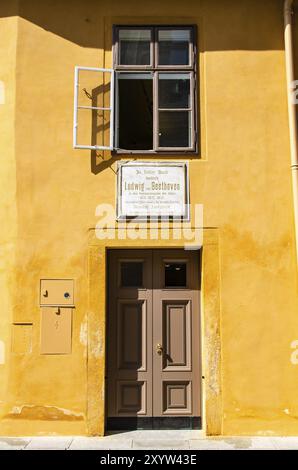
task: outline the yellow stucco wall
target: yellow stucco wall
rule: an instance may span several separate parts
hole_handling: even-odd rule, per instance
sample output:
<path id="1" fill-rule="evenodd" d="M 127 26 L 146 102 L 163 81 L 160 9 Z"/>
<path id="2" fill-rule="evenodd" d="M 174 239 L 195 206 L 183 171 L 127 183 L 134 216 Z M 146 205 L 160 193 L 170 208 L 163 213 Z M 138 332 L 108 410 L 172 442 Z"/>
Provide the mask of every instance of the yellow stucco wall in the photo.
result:
<path id="1" fill-rule="evenodd" d="M 291 342 L 298 338 L 298 307 L 284 58 L 282 0 L 207 0 L 101 1 L 97 0 L 51 1 L 24 0 L 15 3 L 10 1 L 0 7 L 0 77 L 5 89 L 5 100 L 0 105 L 1 204 L 0 339 L 5 347 L 5 356 L 0 363 L 0 434 L 94 434 L 103 432 L 104 374 L 104 314 L 105 293 L 103 274 L 105 246 L 97 244 L 90 235 L 96 224 L 95 209 L 99 203 L 115 203 L 115 160 L 104 154 L 105 162 L 86 151 L 72 150 L 73 71 L 75 65 L 102 67 L 111 65 L 111 24 L 116 23 L 190 23 L 198 25 L 200 82 L 201 155 L 190 157 L 190 201 L 203 204 L 206 240 L 217 249 L 211 251 L 204 262 L 202 299 L 205 312 L 214 311 L 221 327 L 220 399 L 205 409 L 210 433 L 236 434 L 298 434 L 298 367 L 291 363 Z M 39 355 L 39 279 L 48 278 L 75 278 L 75 308 L 73 318 L 73 350 L 71 355 Z M 216 245 L 208 230 L 217 230 Z M 167 242 L 161 240 L 154 246 L 167 246 Z M 212 430 L 212 420 L 218 424 Z"/>

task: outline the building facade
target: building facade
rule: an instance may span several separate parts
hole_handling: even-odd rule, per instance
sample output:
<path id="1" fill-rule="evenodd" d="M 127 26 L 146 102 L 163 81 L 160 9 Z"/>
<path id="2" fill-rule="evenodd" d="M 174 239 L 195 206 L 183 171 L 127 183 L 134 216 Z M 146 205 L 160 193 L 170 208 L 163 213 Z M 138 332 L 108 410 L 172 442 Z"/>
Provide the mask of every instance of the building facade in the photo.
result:
<path id="1" fill-rule="evenodd" d="M 298 308 L 294 204 L 293 197 L 284 34 L 283 0 L 200 0 L 172 1 L 62 0 L 57 1 L 11 0 L 0 4 L 0 113 L 1 196 L 0 435 L 72 434 L 103 435 L 108 429 L 180 427 L 206 430 L 207 435 L 298 435 L 298 356 Z M 298 39 L 294 20 L 294 43 Z"/>

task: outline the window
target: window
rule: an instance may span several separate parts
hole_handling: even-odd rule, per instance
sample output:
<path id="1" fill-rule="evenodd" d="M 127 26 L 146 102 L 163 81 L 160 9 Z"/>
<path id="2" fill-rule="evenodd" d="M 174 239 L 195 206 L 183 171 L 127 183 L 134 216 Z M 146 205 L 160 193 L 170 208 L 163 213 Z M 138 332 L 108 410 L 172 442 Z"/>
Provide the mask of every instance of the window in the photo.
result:
<path id="1" fill-rule="evenodd" d="M 164 264 L 165 272 L 165 287 L 186 287 L 187 283 L 186 282 L 186 263 L 180 263 L 174 262 L 172 263 L 168 262 Z"/>
<path id="2" fill-rule="evenodd" d="M 118 151 L 171 152 L 184 152 L 196 150 L 195 87 L 195 81 L 194 32 L 192 27 L 177 26 L 173 27 L 130 27 L 122 26 L 115 28 L 114 59 L 114 65 L 116 84 L 115 103 L 116 107 L 115 120 L 115 146 Z"/>
<path id="3" fill-rule="evenodd" d="M 196 110 L 195 101 L 196 83 L 196 66 L 194 32 L 194 26 L 117 26 L 114 31 L 113 68 L 109 69 L 80 66 L 75 66 L 74 97 L 73 148 L 96 150 L 115 150 L 119 152 L 172 153 L 193 152 L 197 151 Z"/>
<path id="4" fill-rule="evenodd" d="M 133 262 L 131 261 L 127 261 L 129 262 L 121 262 L 121 286 L 124 287 L 141 287 L 143 282 L 143 263 L 139 261 Z"/>

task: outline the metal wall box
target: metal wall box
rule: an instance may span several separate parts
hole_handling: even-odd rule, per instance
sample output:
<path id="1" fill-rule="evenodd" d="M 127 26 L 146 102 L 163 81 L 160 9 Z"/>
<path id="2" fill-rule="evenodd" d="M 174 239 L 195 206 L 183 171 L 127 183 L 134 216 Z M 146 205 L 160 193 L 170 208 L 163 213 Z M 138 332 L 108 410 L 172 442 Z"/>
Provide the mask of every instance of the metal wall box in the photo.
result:
<path id="1" fill-rule="evenodd" d="M 74 281 L 71 279 L 41 279 L 40 284 L 40 306 L 74 306 Z"/>
<path id="2" fill-rule="evenodd" d="M 71 354 L 72 334 L 72 308 L 54 307 L 42 307 L 41 311 L 40 346 L 40 354 Z"/>

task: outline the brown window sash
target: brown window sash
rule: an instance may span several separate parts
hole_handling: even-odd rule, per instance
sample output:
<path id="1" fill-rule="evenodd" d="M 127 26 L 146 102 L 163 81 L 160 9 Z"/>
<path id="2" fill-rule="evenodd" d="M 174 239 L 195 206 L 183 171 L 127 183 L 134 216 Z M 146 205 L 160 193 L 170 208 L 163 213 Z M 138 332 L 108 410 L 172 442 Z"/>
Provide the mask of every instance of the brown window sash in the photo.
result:
<path id="1" fill-rule="evenodd" d="M 119 26 L 114 26 L 113 57 L 113 63 L 116 74 L 116 82 L 117 80 L 117 72 L 141 72 L 150 71 L 153 76 L 153 150 L 132 150 L 116 148 L 114 153 L 121 154 L 147 154 L 149 155 L 162 153 L 167 155 L 186 154 L 198 154 L 197 125 L 196 86 L 196 55 L 195 32 L 195 26 L 188 25 L 160 25 L 151 26 L 147 25 L 123 25 Z M 190 73 L 190 96 L 191 106 L 188 108 L 159 108 L 158 95 L 158 72 Z M 190 119 L 191 139 L 190 146 L 186 147 L 163 147 L 159 146 L 159 111 L 180 112 L 186 111 L 190 113 Z M 151 31 L 150 52 L 150 65 L 121 65 L 119 54 L 119 31 L 122 29 L 138 29 Z M 185 65 L 159 65 L 158 62 L 158 41 L 158 31 L 163 30 L 176 30 L 181 30 L 185 29 L 190 31 L 189 49 L 189 64 Z"/>

